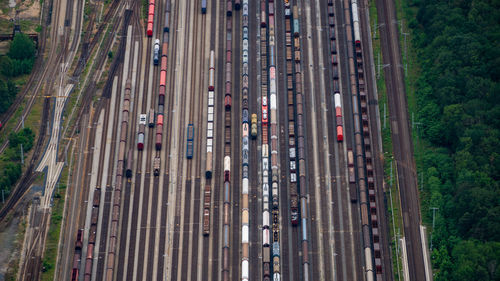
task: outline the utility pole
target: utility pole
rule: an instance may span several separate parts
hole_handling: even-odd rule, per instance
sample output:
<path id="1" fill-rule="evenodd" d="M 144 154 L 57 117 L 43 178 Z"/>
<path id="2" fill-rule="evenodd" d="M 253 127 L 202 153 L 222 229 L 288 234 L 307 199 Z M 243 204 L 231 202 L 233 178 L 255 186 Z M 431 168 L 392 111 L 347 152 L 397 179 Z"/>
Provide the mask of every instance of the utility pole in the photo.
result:
<path id="1" fill-rule="evenodd" d="M 390 184 L 392 188 L 393 182 L 393 161 L 391 161 L 390 177 Z"/>
<path id="2" fill-rule="evenodd" d="M 407 52 L 407 45 L 406 41 L 407 39 L 407 35 L 409 35 L 409 33 L 402 33 L 402 34 L 404 37 L 404 53 L 405 63 L 404 61 L 405 69 L 405 76 L 409 75 L 407 73 L 408 70 L 407 69 L 407 63 L 408 59 Z"/>
<path id="3" fill-rule="evenodd" d="M 415 122 L 414 119 L 414 112 L 412 112 L 412 129 L 416 128 L 417 132 L 416 139 L 416 146 L 418 146 L 418 140 L 419 136 L 418 131 L 419 126 L 423 124 L 420 122 Z"/>
<path id="4" fill-rule="evenodd" d="M 386 129 L 386 103 L 384 103 L 384 117 L 383 124 L 383 128 Z"/>
<path id="5" fill-rule="evenodd" d="M 20 146 L 21 150 L 20 148 L 21 157 L 21 161 L 22 165 L 24 165 L 24 161 L 23 150 L 23 145 L 21 144 Z"/>
<path id="6" fill-rule="evenodd" d="M 380 75 L 380 65 L 381 67 L 380 62 L 380 53 L 378 53 L 377 58 L 377 64 L 378 68 L 377 71 L 378 69 L 377 74 L 377 79 L 379 79 Z"/>
<path id="7" fill-rule="evenodd" d="M 431 235 L 430 242 L 430 250 L 432 251 L 433 246 L 432 243 L 432 235 L 434 231 L 435 227 L 435 211 L 438 210 L 439 210 L 439 208 L 433 207 L 429 208 L 433 210 L 433 223 Z"/>

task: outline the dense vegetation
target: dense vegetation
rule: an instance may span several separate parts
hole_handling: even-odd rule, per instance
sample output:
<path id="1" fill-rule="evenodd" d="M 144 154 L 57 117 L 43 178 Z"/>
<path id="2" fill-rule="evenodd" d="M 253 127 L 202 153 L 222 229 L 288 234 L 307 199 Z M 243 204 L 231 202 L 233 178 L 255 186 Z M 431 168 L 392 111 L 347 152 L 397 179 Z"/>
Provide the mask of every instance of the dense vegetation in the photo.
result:
<path id="1" fill-rule="evenodd" d="M 413 43 L 417 50 L 421 74 L 417 80 L 416 98 L 420 121 L 423 125 L 422 136 L 427 144 L 422 154 L 421 170 L 424 174 L 422 210 L 424 218 L 428 223 L 432 221 L 431 207 L 439 208 L 436 213 L 436 224 L 433 233 L 433 246 L 432 259 L 436 280 L 500 280 L 500 101 L 500 39 L 500 0 L 456 0 L 446 1 L 424 0 L 409 0 L 410 5 L 419 11 L 409 24 L 414 34 Z"/>
<path id="2" fill-rule="evenodd" d="M 27 153 L 33 146 L 34 138 L 34 134 L 31 129 L 25 128 L 16 133 L 11 133 L 9 136 L 9 145 L 1 156 L 0 159 L 0 190 L 5 190 L 7 195 L 13 186 L 17 181 L 20 177 L 22 172 L 21 167 L 21 144 L 24 153 Z"/>
<path id="3" fill-rule="evenodd" d="M 0 74 L 1 72 L 0 81 L 0 114 L 6 112 L 15 99 L 17 92 L 16 86 L 10 79 L 23 74 L 28 74 L 31 72 L 35 57 L 35 46 L 32 40 L 27 35 L 20 33 L 18 33 L 10 44 L 8 54 L 0 58 Z"/>

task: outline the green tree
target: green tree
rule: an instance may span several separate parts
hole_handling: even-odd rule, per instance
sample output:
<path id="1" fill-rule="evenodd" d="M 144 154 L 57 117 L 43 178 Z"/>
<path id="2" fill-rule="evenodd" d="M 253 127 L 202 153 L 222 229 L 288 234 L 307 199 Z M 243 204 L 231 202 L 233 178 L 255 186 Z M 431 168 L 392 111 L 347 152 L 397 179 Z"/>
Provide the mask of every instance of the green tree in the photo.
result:
<path id="1" fill-rule="evenodd" d="M 411 23 L 413 46 L 417 48 L 418 63 L 422 72 L 417 79 L 417 103 L 419 120 L 423 123 L 423 137 L 430 147 L 426 147 L 422 159 L 421 168 L 425 173 L 422 203 L 423 219 L 430 223 L 432 213 L 426 205 L 439 208 L 433 231 L 433 264 L 436 270 L 435 280 L 500 280 L 499 258 L 500 224 L 500 103 L 498 96 L 500 89 L 500 21 L 500 1 L 476 0 L 437 1 L 433 0 L 408 0 L 402 4 L 414 5 L 418 10 L 415 18 L 408 10 L 406 21 Z"/>
<path id="2" fill-rule="evenodd" d="M 470 240 L 468 241 L 462 241 L 455 246 L 452 252 L 452 257 L 455 262 L 454 270 L 451 271 L 451 280 L 463 281 L 470 280 L 484 281 L 491 280 L 500 280 L 500 243 L 496 242 L 489 242 L 485 243 L 475 240 Z"/>
<path id="3" fill-rule="evenodd" d="M 14 76 L 13 73 L 14 73 L 13 68 L 13 63 L 11 58 L 7 56 L 2 56 L 0 60 L 0 71 L 4 76 L 8 77 L 12 77 Z"/>
<path id="4" fill-rule="evenodd" d="M 9 147 L 16 149 L 18 149 L 22 143 L 25 152 L 29 151 L 32 147 L 33 145 L 34 135 L 31 129 L 29 128 L 24 128 L 24 129 L 17 133 L 14 132 L 9 135 Z"/>
<path id="5" fill-rule="evenodd" d="M 21 169 L 21 165 L 18 163 L 7 163 L 4 168 L 4 171 L 2 177 L 3 179 L 2 184 L 5 186 L 3 187 L 9 190 L 11 189 L 12 185 L 14 185 L 21 175 L 22 171 Z"/>
<path id="6" fill-rule="evenodd" d="M 9 48 L 8 55 L 10 58 L 19 60 L 30 59 L 34 58 L 35 54 L 35 46 L 33 41 L 27 35 L 22 33 L 17 33 L 14 39 L 11 43 Z"/>

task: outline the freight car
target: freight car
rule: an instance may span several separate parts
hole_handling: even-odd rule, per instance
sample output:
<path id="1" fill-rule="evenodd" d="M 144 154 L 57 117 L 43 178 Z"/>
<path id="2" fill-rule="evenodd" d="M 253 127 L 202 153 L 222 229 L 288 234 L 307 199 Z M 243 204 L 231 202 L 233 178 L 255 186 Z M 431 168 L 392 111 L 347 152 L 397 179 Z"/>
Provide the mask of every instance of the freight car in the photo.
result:
<path id="1" fill-rule="evenodd" d="M 148 118 L 148 125 L 150 128 L 154 127 L 155 123 L 155 114 L 154 109 L 150 109 L 149 111 Z"/>
<path id="2" fill-rule="evenodd" d="M 145 128 L 147 116 L 146 114 L 140 114 L 139 123 L 139 130 L 138 135 L 137 146 L 138 150 L 142 151 L 144 149 L 145 133 Z"/>
<path id="3" fill-rule="evenodd" d="M 153 162 L 153 166 L 154 176 L 158 176 L 160 171 L 161 160 L 160 157 L 155 157 Z"/>
<path id="4" fill-rule="evenodd" d="M 153 35 L 153 28 L 154 22 L 153 24 L 154 19 L 155 1 L 156 0 L 149 0 L 148 12 L 147 31 L 147 36 L 150 37 Z"/>
<path id="5" fill-rule="evenodd" d="M 337 136 L 337 140 L 338 142 L 342 142 L 344 137 L 343 134 L 343 130 L 342 111 L 342 106 L 341 102 L 340 93 L 338 93 L 338 92 L 334 94 L 335 110 L 336 114 L 336 124 Z"/>
<path id="6" fill-rule="evenodd" d="M 214 91 L 215 79 L 215 53 L 212 49 L 210 52 L 209 65 L 209 85 L 208 90 L 210 91 Z"/>
<path id="7" fill-rule="evenodd" d="M 160 51 L 160 41 L 159 39 L 155 39 L 154 50 L 153 57 L 154 65 L 158 65 L 159 61 Z"/>
<path id="8" fill-rule="evenodd" d="M 77 233 L 77 237 L 75 243 L 75 249 L 82 249 L 83 243 L 83 230 L 81 229 L 79 229 Z"/>
<path id="9" fill-rule="evenodd" d="M 257 114 L 253 113 L 251 117 L 251 135 L 254 140 L 256 138 L 258 133 L 257 130 Z"/>
<path id="10" fill-rule="evenodd" d="M 132 173 L 133 157 L 133 151 L 131 148 L 128 153 L 126 169 L 126 173 L 125 173 L 127 178 L 131 178 L 132 177 Z"/>
<path id="11" fill-rule="evenodd" d="M 187 159 L 192 159 L 193 155 L 194 137 L 194 125 L 192 124 L 188 124 L 187 131 L 187 138 L 186 155 Z"/>
<path id="12" fill-rule="evenodd" d="M 203 215 L 203 235 L 207 237 L 210 233 L 210 218 L 211 198 L 211 190 L 210 185 L 206 185 L 204 191 L 204 201 L 203 208 L 204 206 Z"/>
<path id="13" fill-rule="evenodd" d="M 205 14 L 206 13 L 207 5 L 207 0 L 201 0 L 201 10 L 202 14 Z"/>

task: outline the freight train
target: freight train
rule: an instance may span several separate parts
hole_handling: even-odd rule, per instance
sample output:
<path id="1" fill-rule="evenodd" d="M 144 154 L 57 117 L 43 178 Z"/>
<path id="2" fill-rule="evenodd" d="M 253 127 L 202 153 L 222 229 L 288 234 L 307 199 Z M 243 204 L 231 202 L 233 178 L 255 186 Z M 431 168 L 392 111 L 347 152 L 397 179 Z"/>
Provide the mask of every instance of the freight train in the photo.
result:
<path id="1" fill-rule="evenodd" d="M 156 113 L 156 122 L 155 143 L 155 147 L 157 151 L 162 150 L 162 143 L 164 123 L 166 120 L 166 116 L 164 112 L 165 102 L 166 86 L 166 78 L 168 57 L 169 35 L 169 29 L 170 7 L 170 2 L 171 1 L 167 0 L 164 15 L 165 20 L 164 23 L 162 39 L 160 70 L 160 81 L 159 88 L 158 105 L 158 109 Z"/>
<path id="2" fill-rule="evenodd" d="M 361 109 L 361 119 L 355 120 L 361 123 L 363 140 L 360 133 L 356 139 L 356 146 L 360 147 L 362 143 L 364 149 L 356 151 L 356 155 L 358 171 L 358 178 L 360 187 L 361 209 L 363 234 L 365 251 L 367 280 L 372 280 L 374 275 L 377 280 L 383 280 L 382 273 L 382 257 L 380 241 L 380 232 L 379 228 L 377 207 L 379 203 L 377 201 L 374 175 L 372 159 L 372 152 L 368 111 L 368 102 L 367 91 L 364 78 L 362 45 L 360 27 L 358 5 L 357 0 L 351 0 L 351 7 L 353 23 L 354 42 L 356 62 L 356 69 L 359 95 L 359 102 Z M 372 251 L 369 250 L 370 246 L 369 234 L 371 233 Z M 362 170 L 366 170 L 366 174 L 363 174 Z M 362 192 L 362 184 L 364 189 Z"/>
<path id="3" fill-rule="evenodd" d="M 207 130 L 206 167 L 205 177 L 209 180 L 212 176 L 213 162 L 213 149 L 214 127 L 214 119 L 215 109 L 214 111 L 215 103 L 215 91 L 214 93 L 215 85 L 215 52 L 211 49 L 209 60 L 209 75 L 208 98 L 207 123 Z"/>
<path id="4" fill-rule="evenodd" d="M 249 219 L 250 215 L 249 204 L 249 157 L 250 153 L 249 148 L 249 136 L 250 132 L 249 119 L 249 107 L 248 109 L 249 99 L 248 95 L 249 91 L 249 58 L 249 44 L 248 31 L 249 25 L 248 0 L 243 0 L 243 10 L 242 17 L 243 29 L 242 44 L 243 48 L 242 53 L 242 96 L 242 165 L 242 178 L 241 199 L 242 205 L 241 222 L 242 224 L 241 229 L 242 233 L 241 240 L 242 255 L 241 260 L 241 281 L 248 281 L 250 277 L 249 274 L 249 238 L 250 228 Z M 235 10 L 239 9 L 238 5 L 235 1 Z"/>
<path id="5" fill-rule="evenodd" d="M 281 280 L 280 259 L 280 251 L 279 246 L 280 242 L 279 205 L 279 184 L 278 161 L 278 140 L 277 109 L 276 60 L 277 56 L 276 52 L 274 0 L 267 1 L 261 0 L 261 68 L 261 84 L 261 103 L 262 158 L 263 212 L 263 264 L 264 280 Z M 263 50 L 267 47 L 267 51 Z"/>
<path id="6" fill-rule="evenodd" d="M 215 52 L 211 49 L 209 57 L 209 78 L 207 112 L 207 132 L 206 139 L 207 137 L 206 148 L 206 161 L 205 176 L 207 180 L 204 191 L 203 220 L 203 235 L 207 237 L 210 233 L 210 220 L 211 198 L 211 190 L 210 181 L 212 177 L 213 163 L 213 151 L 214 129 L 215 100 Z"/>
<path id="7" fill-rule="evenodd" d="M 81 258 L 83 243 L 83 230 L 79 229 L 77 233 L 77 236 L 75 242 L 75 251 L 73 261 L 73 265 L 71 275 L 71 281 L 77 281 L 79 277 L 79 270 L 80 266 Z"/>
<path id="8" fill-rule="evenodd" d="M 222 261 L 222 281 L 230 281 L 229 259 L 230 239 L 230 218 L 231 200 L 230 196 L 231 188 L 231 120 L 231 99 L 232 93 L 231 89 L 232 83 L 231 75 L 232 61 L 232 0 L 227 0 L 226 11 L 227 18 L 226 25 L 226 44 L 225 77 L 224 115 L 224 153 L 223 168 L 224 166 L 223 180 L 224 184 L 223 189 L 223 239 L 222 248 L 223 252 Z"/>
<path id="9" fill-rule="evenodd" d="M 267 30 L 266 17 L 267 19 L 266 9 L 267 9 L 265 0 L 260 0 L 261 13 L 260 44 L 261 64 L 261 137 L 261 150 L 262 184 L 262 237 L 262 251 L 263 273 L 263 280 L 270 280 L 271 274 L 271 260 L 270 247 L 271 243 L 270 226 L 269 188 L 268 149 L 267 95 L 268 84 L 267 53 Z"/>
<path id="10" fill-rule="evenodd" d="M 305 109 L 304 102 L 305 100 L 302 85 L 301 56 L 300 29 L 299 31 L 300 23 L 298 10 L 298 6 L 293 6 L 292 12 L 293 20 L 293 36 L 294 64 L 295 86 L 296 126 L 296 148 L 297 146 L 296 157 L 298 160 L 298 166 L 296 166 L 299 175 L 298 180 L 299 197 L 300 217 L 302 254 L 303 280 L 309 280 L 310 270 L 308 227 L 308 208 L 306 188 L 305 143 Z"/>
<path id="11" fill-rule="evenodd" d="M 292 56 L 293 52 L 292 39 L 292 29 L 290 16 L 291 14 L 289 3 L 285 3 L 285 26 L 285 44 L 287 84 L 288 126 L 288 151 L 290 175 L 289 189 L 290 195 L 290 200 L 291 222 L 292 226 L 297 226 L 299 223 L 299 202 L 298 198 L 297 173 L 298 172 L 297 168 L 296 141 L 296 121 L 295 112 L 296 107 L 294 102 L 293 71 L 293 67 Z M 298 20 L 295 21 L 298 27 Z"/>
<path id="12" fill-rule="evenodd" d="M 97 224 L 98 224 L 100 203 L 101 191 L 100 187 L 96 187 L 94 191 L 92 204 L 91 219 L 90 223 L 89 236 L 87 246 L 87 253 L 85 258 L 84 256 L 84 275 L 83 280 L 87 281 L 91 280 L 92 269 L 94 257 L 94 250 L 96 246 Z M 83 236 L 83 231 L 80 229 L 77 234 L 77 238 L 75 244 L 75 254 L 73 263 L 72 278 L 71 280 L 74 281 L 79 280 L 79 263 L 82 258 Z"/>
<path id="13" fill-rule="evenodd" d="M 349 72 L 351 87 L 352 110 L 354 125 L 354 134 L 355 150 L 347 149 L 349 194 L 352 203 L 356 203 L 358 199 L 358 190 L 362 225 L 363 248 L 365 255 L 365 269 L 366 280 L 382 280 L 382 268 L 380 240 L 380 232 L 378 227 L 377 200 L 375 193 L 375 183 L 373 171 L 371 143 L 369 125 L 367 95 L 364 78 L 363 63 L 358 5 L 358 0 L 344 0 L 344 5 L 351 8 L 351 13 L 346 13 L 346 34 L 348 45 L 348 63 L 350 67 Z M 342 112 L 338 78 L 338 60 L 337 55 L 334 10 L 333 0 L 328 0 L 329 32 L 331 55 L 331 62 L 333 70 L 333 87 L 336 112 L 337 138 L 341 142 L 340 135 Z"/>

